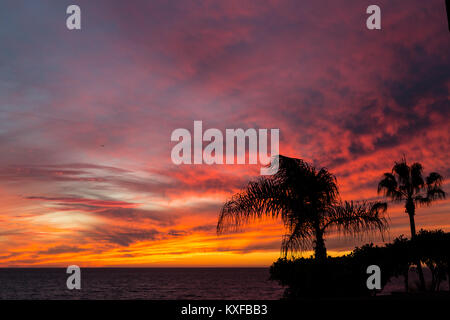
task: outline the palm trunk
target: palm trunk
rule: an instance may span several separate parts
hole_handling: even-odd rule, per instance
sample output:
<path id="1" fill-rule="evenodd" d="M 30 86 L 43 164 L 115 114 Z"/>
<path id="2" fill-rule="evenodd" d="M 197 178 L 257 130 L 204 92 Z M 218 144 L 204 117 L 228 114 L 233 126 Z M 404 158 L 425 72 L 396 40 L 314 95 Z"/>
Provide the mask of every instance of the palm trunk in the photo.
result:
<path id="1" fill-rule="evenodd" d="M 327 256 L 327 253 L 323 236 L 323 231 L 318 227 L 317 226 L 315 234 L 316 238 L 314 245 L 315 257 L 316 260 L 320 260 L 322 261 L 326 260 Z"/>
<path id="2" fill-rule="evenodd" d="M 414 213 L 412 214 L 408 213 L 410 222 L 410 226 L 411 234 L 412 238 L 415 238 L 416 234 L 415 223 L 414 217 Z"/>
<path id="3" fill-rule="evenodd" d="M 411 198 L 407 200 L 407 202 L 405 208 L 410 220 L 411 238 L 414 239 L 416 238 L 416 232 L 414 216 L 415 214 L 415 205 L 412 199 Z M 416 263 L 419 276 L 420 284 L 420 289 L 421 291 L 425 291 L 425 282 L 422 268 L 420 260 L 420 258 L 417 258 Z"/>

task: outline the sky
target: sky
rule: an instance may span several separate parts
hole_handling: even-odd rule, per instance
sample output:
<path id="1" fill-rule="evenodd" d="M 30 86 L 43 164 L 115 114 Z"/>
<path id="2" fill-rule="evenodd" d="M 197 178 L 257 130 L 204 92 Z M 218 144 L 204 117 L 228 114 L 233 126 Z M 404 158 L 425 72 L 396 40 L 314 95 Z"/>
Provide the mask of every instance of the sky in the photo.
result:
<path id="1" fill-rule="evenodd" d="M 170 156 L 175 143 L 170 140 L 172 131 L 178 128 L 193 130 L 193 120 L 202 120 L 204 128 L 280 128 L 280 154 L 307 160 L 318 168 L 325 167 L 337 176 L 342 199 L 348 200 L 381 200 L 377 193 L 377 183 L 404 155 L 409 162 L 422 162 L 425 175 L 435 170 L 444 176 L 444 189 L 449 192 L 449 133 L 450 43 L 443 0 L 376 1 L 381 8 L 382 30 L 368 30 L 366 9 L 374 1 L 259 1 L 103 1 L 18 1 L 2 0 L 0 8 L 0 267 L 78 265 L 83 267 L 116 266 L 194 267 L 268 266 L 280 256 L 281 239 L 284 232 L 281 221 L 268 219 L 250 225 L 240 232 L 217 236 L 215 228 L 222 204 L 259 175 L 259 165 L 174 165 Z M 417 210 L 416 228 L 450 230 L 450 203 L 448 199 Z M 344 254 L 369 241 L 383 243 L 380 237 L 351 238 L 327 233 L 326 245 L 330 255 Z M 388 211 L 390 230 L 384 241 L 389 241 L 402 234 L 409 236 L 409 220 L 401 205 L 390 204 Z M 66 27 L 66 7 L 75 3 L 81 7 L 82 30 L 69 31 Z"/>

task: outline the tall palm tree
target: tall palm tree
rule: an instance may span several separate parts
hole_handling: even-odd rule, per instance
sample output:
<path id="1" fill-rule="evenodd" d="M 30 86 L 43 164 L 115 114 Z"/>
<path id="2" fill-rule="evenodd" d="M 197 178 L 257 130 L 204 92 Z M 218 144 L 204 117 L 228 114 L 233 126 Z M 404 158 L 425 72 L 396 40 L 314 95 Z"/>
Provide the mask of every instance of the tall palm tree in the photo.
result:
<path id="1" fill-rule="evenodd" d="M 382 180 L 378 183 L 378 193 L 383 193 L 385 197 L 390 198 L 395 202 L 405 202 L 405 211 L 409 216 L 411 235 L 412 239 L 416 237 L 415 217 L 416 206 L 425 205 L 429 205 L 436 200 L 445 198 L 446 194 L 441 187 L 443 178 L 439 173 L 435 172 L 430 173 L 424 180 L 423 175 L 423 166 L 419 163 L 414 163 L 410 166 L 407 164 L 405 156 L 401 161 L 394 164 L 391 173 L 385 173 Z M 425 282 L 420 261 L 416 262 L 419 275 L 421 289 L 425 291 Z"/>
<path id="2" fill-rule="evenodd" d="M 405 202 L 405 212 L 409 215 L 411 234 L 413 239 L 416 235 L 416 230 L 414 216 L 415 216 L 416 206 L 425 205 L 429 205 L 436 200 L 445 198 L 446 194 L 441 187 L 443 178 L 438 172 L 431 172 L 425 180 L 422 175 L 423 171 L 423 166 L 419 163 L 413 163 L 410 167 L 407 163 L 405 157 L 399 162 L 395 162 L 391 173 L 385 173 L 383 178 L 378 185 L 378 193 L 382 193 L 387 197 L 396 202 Z"/>
<path id="3" fill-rule="evenodd" d="M 284 255 L 313 247 L 316 259 L 326 259 L 327 255 L 324 237 L 327 232 L 334 231 L 355 235 L 360 232 L 368 232 L 378 230 L 382 232 L 387 228 L 386 220 L 382 215 L 386 209 L 386 203 L 376 202 L 365 202 L 341 201 L 335 176 L 324 168 L 317 170 L 301 159 L 290 158 L 280 155 L 278 160 L 279 166 L 277 173 L 269 177 L 263 177 L 249 183 L 246 189 L 236 194 L 224 204 L 220 214 L 217 226 L 218 234 L 231 230 L 235 230 L 252 221 L 268 216 L 274 218 L 280 217 L 288 231 L 282 242 L 282 251 Z"/>

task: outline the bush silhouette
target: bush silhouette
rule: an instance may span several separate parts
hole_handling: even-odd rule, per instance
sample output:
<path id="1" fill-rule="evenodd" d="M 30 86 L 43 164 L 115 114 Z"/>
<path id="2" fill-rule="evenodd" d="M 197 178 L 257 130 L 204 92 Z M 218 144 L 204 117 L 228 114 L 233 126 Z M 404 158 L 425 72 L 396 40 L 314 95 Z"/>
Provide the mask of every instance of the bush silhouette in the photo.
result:
<path id="1" fill-rule="evenodd" d="M 400 236 L 384 246 L 376 246 L 369 244 L 355 248 L 351 254 L 335 258 L 329 257 L 325 260 L 319 260 L 311 258 L 285 259 L 280 259 L 273 264 L 270 269 L 271 279 L 276 280 L 282 285 L 287 287 L 285 294 L 285 298 L 346 297 L 361 297 L 373 295 L 378 292 L 366 288 L 366 281 L 369 276 L 366 272 L 368 265 L 378 265 L 381 270 L 381 283 L 382 289 L 392 277 L 405 276 L 405 292 L 409 292 L 408 279 L 408 274 L 410 267 L 420 261 L 430 269 L 432 277 L 428 290 L 433 291 L 439 291 L 441 282 L 446 279 L 450 279 L 449 271 L 450 251 L 450 233 L 445 233 L 441 230 L 428 231 L 420 230 L 416 237 L 410 240 Z"/>

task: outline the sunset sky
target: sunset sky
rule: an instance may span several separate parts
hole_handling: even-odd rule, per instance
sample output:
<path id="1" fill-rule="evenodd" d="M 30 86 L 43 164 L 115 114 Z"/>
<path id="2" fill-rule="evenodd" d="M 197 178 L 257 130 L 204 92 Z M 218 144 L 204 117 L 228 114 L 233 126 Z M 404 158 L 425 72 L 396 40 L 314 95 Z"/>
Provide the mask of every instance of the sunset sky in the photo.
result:
<path id="1" fill-rule="evenodd" d="M 174 165 L 170 156 L 174 143 L 170 141 L 172 131 L 178 128 L 193 130 L 193 120 L 202 120 L 204 128 L 280 128 L 280 154 L 304 159 L 318 167 L 326 167 L 337 176 L 342 198 L 346 200 L 377 199 L 377 182 L 405 154 L 409 162 L 422 162 L 425 175 L 435 170 L 445 176 L 444 191 L 450 192 L 449 139 L 450 40 L 443 0 L 376 1 L 382 11 L 382 30 L 367 30 L 365 9 L 375 1 L 230 0 L 224 1 L 22 1 L 2 0 L 0 8 L 0 267 L 25 266 L 210 266 L 268 266 L 279 257 L 283 228 L 280 221 L 268 220 L 251 225 L 242 232 L 217 236 L 215 229 L 221 204 L 259 174 L 260 165 Z M 450 203 L 448 199 L 417 210 L 416 228 L 450 230 Z M 328 233 L 326 244 L 330 255 L 343 254 L 368 241 L 381 242 L 380 238 L 353 239 Z M 391 205 L 388 210 L 390 221 L 389 241 L 401 234 L 409 236 L 409 220 L 401 205 Z M 82 30 L 69 31 L 66 27 L 66 7 L 78 3 L 82 12 Z"/>

